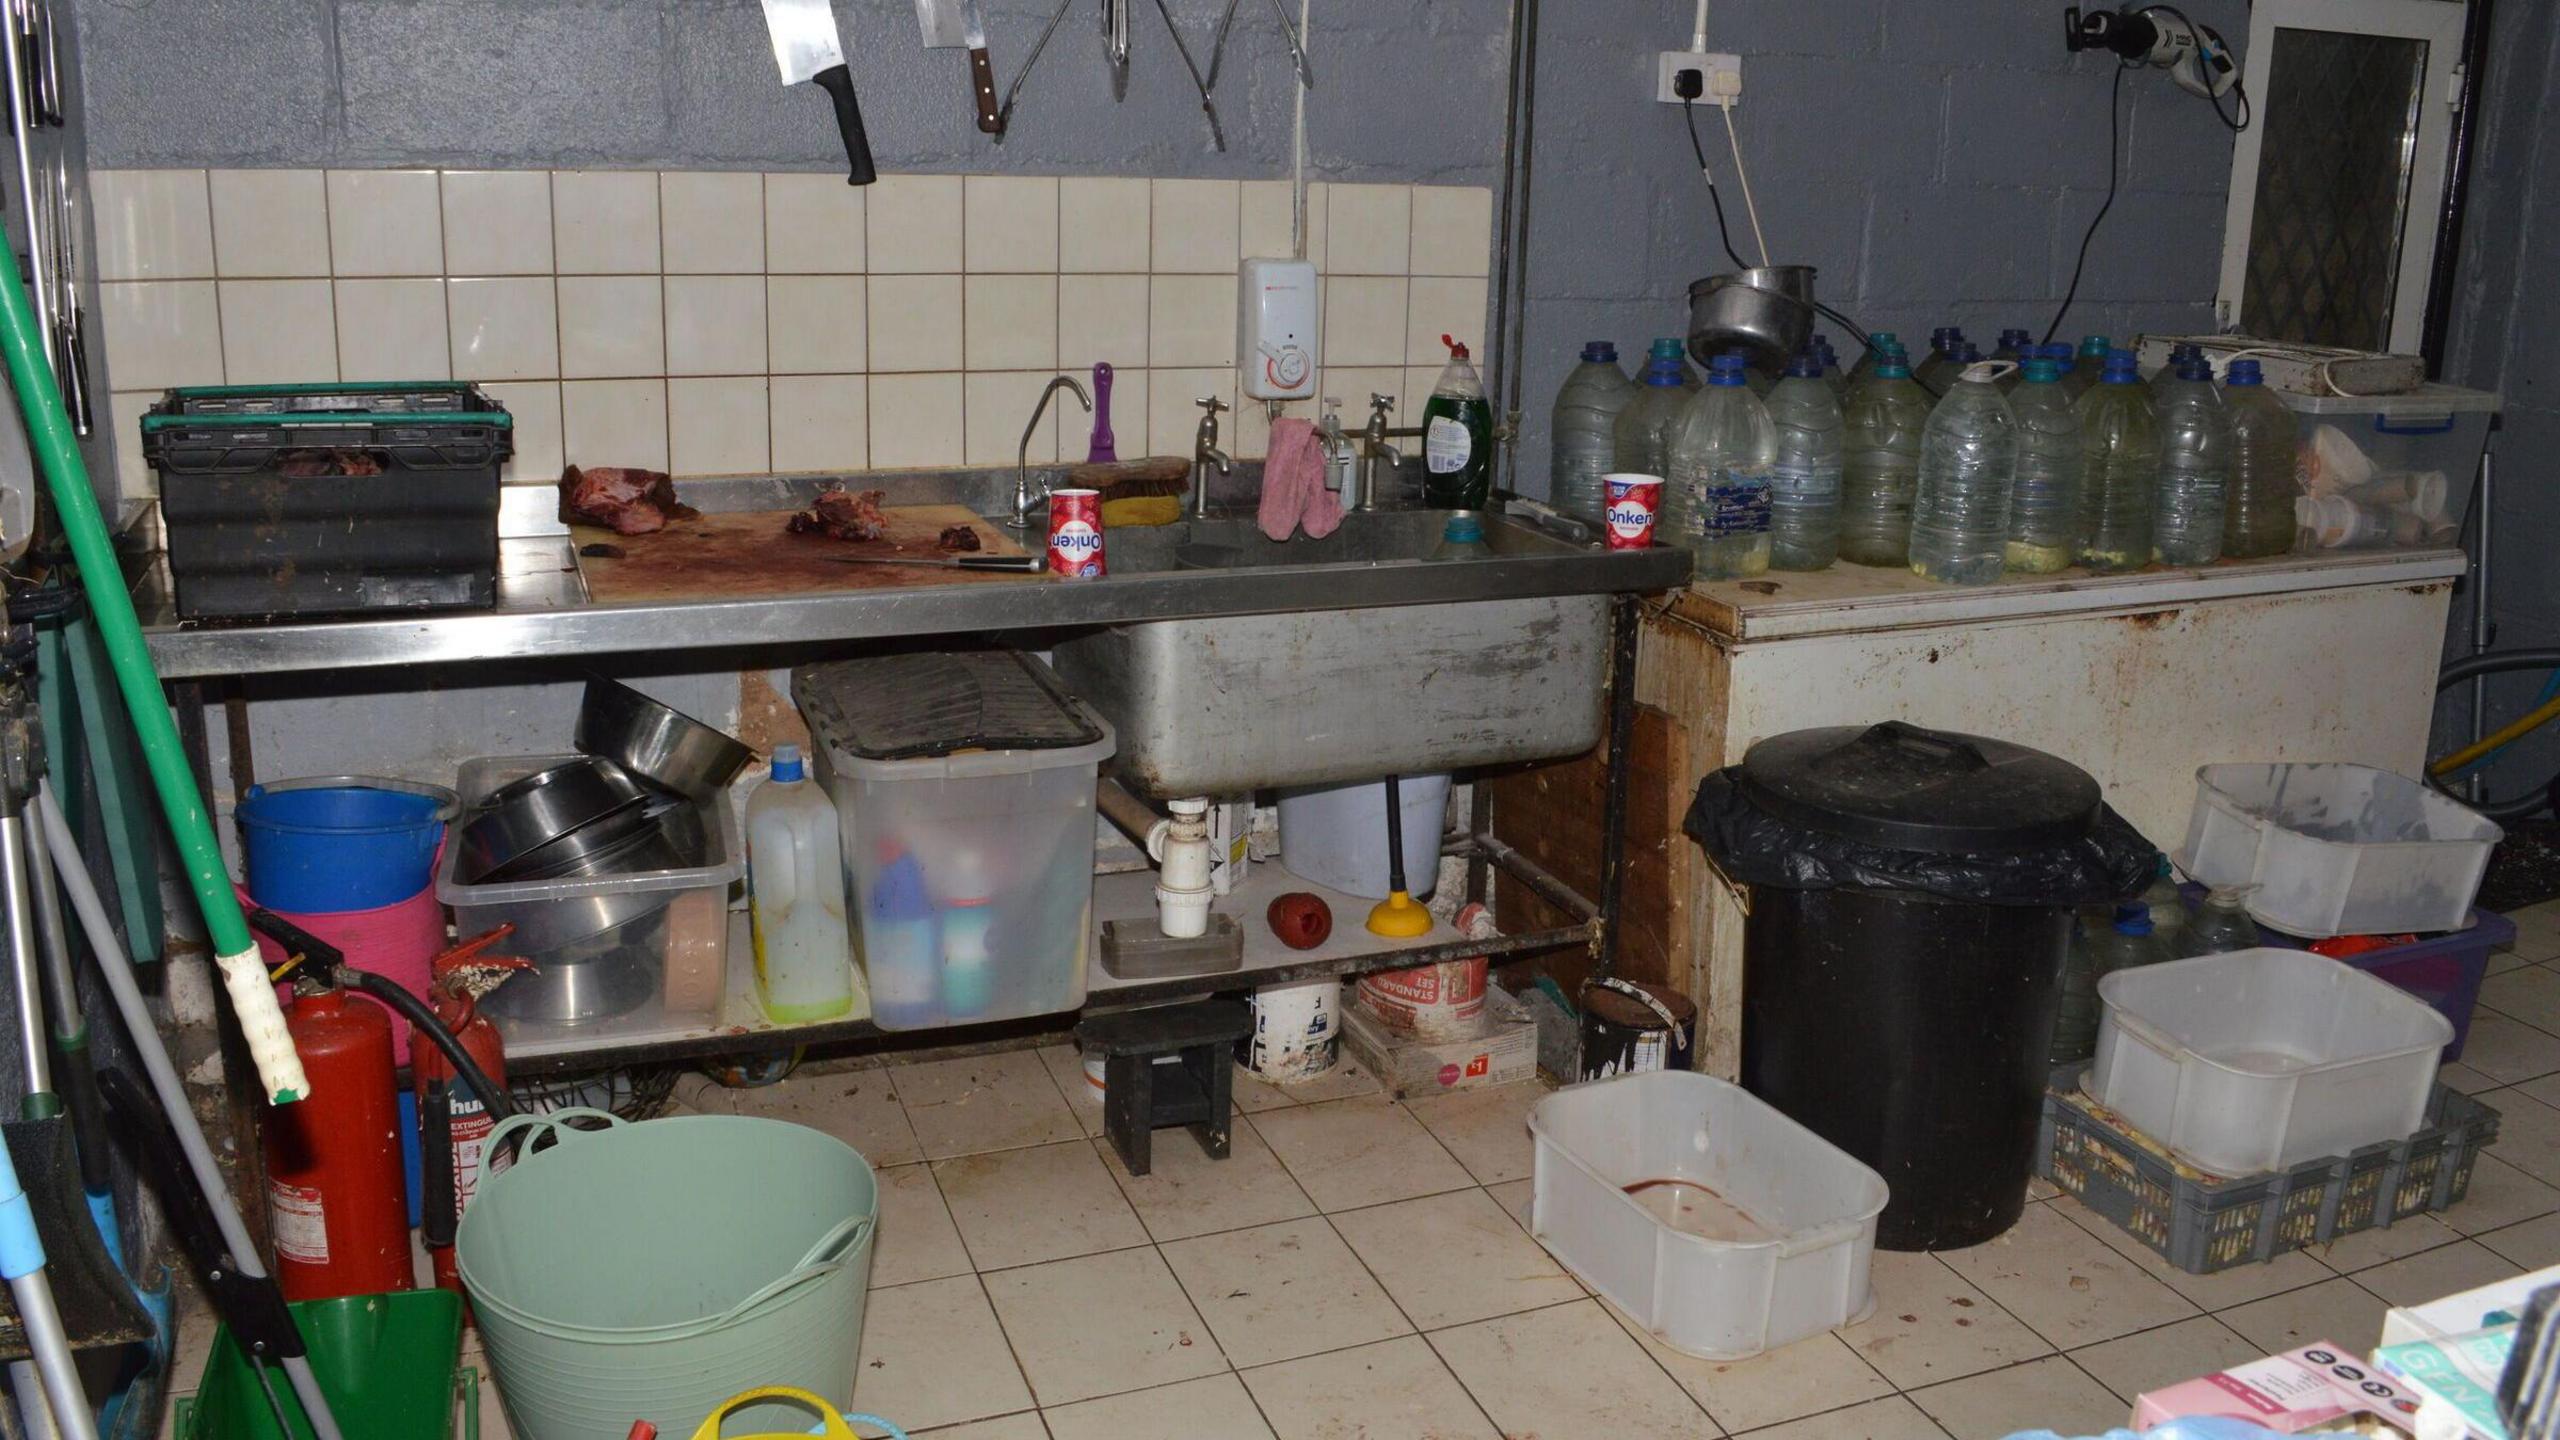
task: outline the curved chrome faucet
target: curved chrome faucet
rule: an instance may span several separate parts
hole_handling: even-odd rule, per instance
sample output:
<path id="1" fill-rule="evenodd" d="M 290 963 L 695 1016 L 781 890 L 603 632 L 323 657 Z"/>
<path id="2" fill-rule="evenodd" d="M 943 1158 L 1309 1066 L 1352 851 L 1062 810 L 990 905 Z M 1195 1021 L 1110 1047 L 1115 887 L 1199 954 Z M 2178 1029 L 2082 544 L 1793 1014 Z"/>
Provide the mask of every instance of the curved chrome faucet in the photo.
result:
<path id="1" fill-rule="evenodd" d="M 1229 408 L 1225 402 L 1213 396 L 1205 396 L 1193 403 L 1205 412 L 1195 433 L 1195 449 L 1191 467 L 1192 511 L 1193 518 L 1205 518 L 1208 513 L 1208 476 L 1212 468 L 1221 476 L 1232 474 L 1231 456 L 1219 448 L 1219 412 Z"/>
<path id="2" fill-rule="evenodd" d="M 1043 390 L 1022 435 L 1017 451 L 1017 488 L 1013 503 L 1013 516 L 1008 523 L 1010 528 L 1026 531 L 1031 527 L 1031 511 L 1034 505 L 1027 466 L 1027 450 L 1052 397 L 1061 388 L 1072 391 L 1087 414 L 1093 410 L 1093 403 L 1082 385 L 1071 377 L 1061 375 L 1052 379 Z M 1041 498 L 1046 498 L 1048 486 L 1044 479 Z"/>

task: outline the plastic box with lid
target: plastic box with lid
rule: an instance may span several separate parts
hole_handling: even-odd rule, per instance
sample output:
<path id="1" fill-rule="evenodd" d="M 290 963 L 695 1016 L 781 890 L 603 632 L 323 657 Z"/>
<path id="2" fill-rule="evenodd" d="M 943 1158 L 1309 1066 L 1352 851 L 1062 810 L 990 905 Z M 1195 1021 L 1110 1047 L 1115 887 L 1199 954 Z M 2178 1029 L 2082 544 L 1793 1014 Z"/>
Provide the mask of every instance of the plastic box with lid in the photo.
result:
<path id="1" fill-rule="evenodd" d="M 2311 952 L 2261 947 L 2119 971 L 2099 981 L 2105 1015 L 2087 1088 L 2091 1096 L 2188 1165 L 2218 1176 L 2248 1176 L 2407 1137 L 2422 1126 L 2443 1047 L 2453 1038 L 2453 1024 L 2426 1003 L 2375 977 Z"/>
<path id="2" fill-rule="evenodd" d="M 506 923 L 516 932 L 491 952 L 530 960 L 538 969 L 510 980 L 490 995 L 485 1008 L 496 1019 L 544 1025 L 580 1024 L 624 1015 L 660 998 L 668 1014 L 706 1014 L 717 1007 L 726 966 L 728 890 L 745 871 L 744 848 L 735 813 L 724 797 L 673 803 L 660 822 L 672 826 L 678 850 L 699 863 L 584 876 L 471 884 L 459 879 L 460 845 L 446 845 L 436 873 L 437 898 L 452 909 L 458 936 L 467 939 Z M 472 758 L 459 767 L 456 786 L 467 811 L 511 780 L 580 758 L 573 755 Z"/>
<path id="3" fill-rule="evenodd" d="M 799 667 L 792 674 L 792 695 L 810 729 L 815 768 L 839 811 L 857 949 L 871 991 L 876 1023 L 891 1031 L 983 1023 L 1073 1010 L 1083 1003 L 1090 945 L 1096 778 L 1115 746 L 1112 728 L 1036 658 L 1008 650 L 882 655 Z"/>
<path id="4" fill-rule="evenodd" d="M 2445 546 L 2457 543 L 2491 420 L 2502 404 L 2496 393 L 2428 382 L 2402 394 L 2375 396 L 2310 395 L 2268 387 L 2295 415 L 2300 431 L 2299 471 L 2304 503 L 2298 507 L 2303 551 L 2343 548 Z"/>

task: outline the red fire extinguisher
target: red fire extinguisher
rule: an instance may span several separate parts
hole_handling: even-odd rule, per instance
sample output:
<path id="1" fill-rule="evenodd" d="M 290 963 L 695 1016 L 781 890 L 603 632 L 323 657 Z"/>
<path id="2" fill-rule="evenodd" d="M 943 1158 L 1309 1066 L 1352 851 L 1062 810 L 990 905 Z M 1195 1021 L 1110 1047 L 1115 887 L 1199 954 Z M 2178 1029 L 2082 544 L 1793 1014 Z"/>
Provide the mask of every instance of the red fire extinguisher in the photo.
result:
<path id="1" fill-rule="evenodd" d="M 307 1099 L 270 1111 L 264 1132 L 276 1276 L 288 1300 L 299 1301 L 406 1290 L 414 1284 L 405 1201 L 390 1020 L 378 1006 L 316 981 L 305 980 L 286 1011 L 286 1024 L 311 1086 Z"/>
<path id="2" fill-rule="evenodd" d="M 438 1287 L 463 1292 L 452 1246 L 453 1224 L 472 1200 L 484 1169 L 486 1141 L 497 1120 L 439 1046 L 414 1026 L 409 1043 L 413 1087 L 425 1118 L 428 1107 L 442 1103 L 450 1179 L 450 1212 L 430 1218 L 422 1228 Z M 494 1086 L 506 1085 L 502 1038 L 493 1023 L 478 1010 L 466 984 L 466 971 L 530 968 L 522 959 L 483 956 L 480 952 L 513 932 L 511 924 L 477 937 L 436 957 L 432 964 L 433 1012 Z M 434 1207 L 441 1199 L 433 1186 L 424 1203 Z"/>

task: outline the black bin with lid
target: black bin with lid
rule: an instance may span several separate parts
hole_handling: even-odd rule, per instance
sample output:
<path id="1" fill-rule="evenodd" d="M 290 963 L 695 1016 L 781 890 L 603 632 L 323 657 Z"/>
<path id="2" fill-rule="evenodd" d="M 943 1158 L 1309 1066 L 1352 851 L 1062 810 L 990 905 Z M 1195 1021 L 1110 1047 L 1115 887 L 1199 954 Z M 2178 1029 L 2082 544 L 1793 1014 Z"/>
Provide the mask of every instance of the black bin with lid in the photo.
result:
<path id="1" fill-rule="evenodd" d="M 1796 731 L 1765 740 L 1702 782 L 1684 827 L 1728 878 L 1749 886 L 1742 1027 L 1743 1086 L 1881 1173 L 1892 1190 L 1876 1243 L 1894 1251 L 1957 1248 L 1994 1238 L 2022 1214 L 2073 907 L 2129 897 L 2148 883 L 2158 852 L 2103 802 L 2096 780 L 2066 760 L 1999 740 L 1890 723 Z"/>

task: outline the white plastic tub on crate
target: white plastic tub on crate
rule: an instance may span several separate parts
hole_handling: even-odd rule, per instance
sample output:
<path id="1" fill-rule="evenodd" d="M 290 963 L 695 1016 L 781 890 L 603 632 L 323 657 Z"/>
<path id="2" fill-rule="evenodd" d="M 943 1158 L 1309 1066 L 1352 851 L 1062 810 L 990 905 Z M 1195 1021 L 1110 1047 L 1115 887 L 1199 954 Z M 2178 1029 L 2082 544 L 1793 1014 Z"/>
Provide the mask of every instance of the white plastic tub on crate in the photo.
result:
<path id="1" fill-rule="evenodd" d="M 2248 1176 L 2407 1137 L 2421 1127 L 2451 1022 L 2424 1002 L 2375 977 L 2306 950 L 2251 949 L 2117 971 L 2099 982 L 2105 1011 L 2088 1088 L 2093 1097 L 2182 1161 L 2215 1176 Z"/>
<path id="2" fill-rule="evenodd" d="M 2213 764 L 2197 770 L 2197 793 L 2179 865 L 2207 886 L 2256 886 L 2247 903 L 2253 919 L 2301 937 L 2456 930 L 2465 925 L 2491 851 L 2504 834 L 2498 825 L 2419 781 L 2373 767 L 2339 763 Z"/>
<path id="3" fill-rule="evenodd" d="M 1712 1360 L 1744 1359 L 1863 1317 L 1873 1306 L 1870 1271 L 1878 1215 L 1889 1197 L 1881 1176 L 1739 1087 L 1697 1072 L 1637 1073 L 1568 1087 L 1538 1102 L 1528 1120 L 1535 1147 L 1531 1231 L 1563 1265 L 1676 1351 Z"/>

